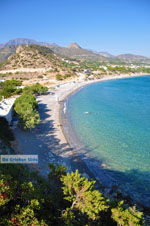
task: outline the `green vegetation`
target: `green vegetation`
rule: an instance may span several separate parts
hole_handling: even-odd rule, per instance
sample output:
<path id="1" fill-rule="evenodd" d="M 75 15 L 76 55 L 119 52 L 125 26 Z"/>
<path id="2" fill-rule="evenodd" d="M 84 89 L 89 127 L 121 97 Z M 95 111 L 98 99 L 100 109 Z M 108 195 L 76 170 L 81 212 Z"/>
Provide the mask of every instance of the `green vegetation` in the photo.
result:
<path id="1" fill-rule="evenodd" d="M 14 95 L 18 94 L 22 92 L 22 89 L 17 88 L 20 86 L 21 86 L 22 82 L 17 80 L 7 80 L 3 82 L 0 82 L 0 99 L 2 99 L 2 97 L 7 98 Z"/>
<path id="2" fill-rule="evenodd" d="M 39 84 L 40 83 L 37 83 L 31 86 L 29 86 L 23 89 L 23 92 L 30 92 L 34 94 L 43 94 L 47 92 L 48 90 L 48 88 Z"/>
<path id="3" fill-rule="evenodd" d="M 50 165 L 50 171 L 48 179 L 43 178 L 35 172 L 29 170 L 21 165 L 8 165 L 0 164 L 0 210 L 1 216 L 0 221 L 0 225 L 13 226 L 30 226 L 36 225 L 40 226 L 59 225 L 66 225 L 70 226 L 76 225 L 80 226 L 87 225 L 87 226 L 98 225 L 109 226 L 107 225 L 118 226 L 116 225 L 125 226 L 129 225 L 134 226 L 143 225 L 143 214 L 132 207 L 126 205 L 122 202 L 115 202 L 115 204 L 106 199 L 101 192 L 95 189 L 94 184 L 95 182 L 89 180 L 81 176 L 78 171 L 66 174 L 64 166 L 58 166 Z"/>
<path id="4" fill-rule="evenodd" d="M 66 75 L 57 74 L 56 76 L 56 80 L 60 80 L 60 81 L 68 78 L 72 76 L 71 74 L 64 74 Z"/>
<path id="5" fill-rule="evenodd" d="M 82 177 L 81 176 L 77 170 L 75 173 L 73 172 L 64 176 L 62 176 L 61 180 L 63 184 L 63 190 L 65 197 L 65 199 L 71 202 L 71 207 L 67 209 L 67 215 L 70 210 L 71 214 L 74 209 L 81 211 L 82 214 L 86 214 L 90 219 L 96 220 L 100 212 L 105 211 L 108 209 L 107 201 L 105 199 L 102 194 L 98 190 L 94 190 L 94 186 L 95 182 L 94 181 L 90 181 L 86 178 Z"/>
<path id="6" fill-rule="evenodd" d="M 63 74 L 63 79 L 66 79 L 72 76 L 71 74 L 65 74 L 64 76 Z"/>
<path id="7" fill-rule="evenodd" d="M 23 83 L 21 81 L 15 80 L 6 80 L 5 82 L 1 82 L 0 85 L 0 99 L 1 101 L 2 97 L 7 98 L 16 94 L 21 94 L 23 91 L 23 94 L 15 100 L 14 109 L 15 111 L 18 115 L 20 120 L 20 124 L 22 128 L 26 129 L 30 129 L 35 127 L 40 121 L 39 113 L 38 113 L 37 109 L 38 105 L 34 96 L 34 94 L 43 94 L 48 91 L 48 88 L 43 86 L 38 83 L 29 87 L 23 88 L 25 89 L 21 89 L 17 88 Z M 3 126 L 5 126 L 4 122 L 3 121 Z"/>
<path id="8" fill-rule="evenodd" d="M 150 68 L 142 67 L 141 66 L 138 70 L 141 72 L 142 72 L 150 74 Z"/>
<path id="9" fill-rule="evenodd" d="M 19 115 L 20 123 L 21 127 L 25 129 L 30 129 L 35 127 L 35 125 L 39 124 L 40 120 L 40 118 L 39 114 L 37 110 L 38 105 L 36 99 L 32 93 L 28 92 L 21 95 L 21 96 L 17 98 L 15 102 L 14 107 L 15 112 Z"/>
<path id="10" fill-rule="evenodd" d="M 112 211 L 112 217 L 118 224 L 119 225 L 125 225 L 123 226 L 134 225 L 138 226 L 142 225 L 140 223 L 140 219 L 142 219 L 143 213 L 138 211 L 137 211 L 135 207 L 130 207 L 126 209 L 123 205 L 124 202 L 122 201 L 120 202 L 119 202 L 117 207 L 116 208 L 112 208 L 111 213 Z"/>
<path id="11" fill-rule="evenodd" d="M 43 79 L 45 77 L 43 75 L 39 75 L 38 78 Z"/>
<path id="12" fill-rule="evenodd" d="M 79 71 L 83 71 L 84 69 L 88 69 L 92 71 L 98 71 L 99 73 L 99 75 L 103 75 L 108 74 L 106 75 L 123 74 L 128 74 L 141 73 L 150 74 L 150 68 L 145 66 L 140 66 L 139 64 L 135 64 L 133 65 L 125 63 L 117 62 L 117 65 L 112 63 L 107 64 L 106 62 L 87 61 L 86 61 L 82 62 L 81 61 L 80 65 L 78 69 Z M 95 74 L 94 75 L 95 77 L 99 77 Z"/>
<path id="13" fill-rule="evenodd" d="M 56 75 L 56 80 L 63 80 L 63 76 L 59 74 Z"/>

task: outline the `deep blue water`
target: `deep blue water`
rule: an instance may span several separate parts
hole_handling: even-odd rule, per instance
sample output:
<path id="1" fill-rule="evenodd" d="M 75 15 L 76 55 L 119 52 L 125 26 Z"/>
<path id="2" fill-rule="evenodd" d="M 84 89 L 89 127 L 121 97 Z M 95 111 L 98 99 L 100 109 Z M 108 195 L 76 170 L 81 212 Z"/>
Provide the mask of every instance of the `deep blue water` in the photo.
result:
<path id="1" fill-rule="evenodd" d="M 127 78 L 101 82 L 89 85 L 83 88 L 69 98 L 67 112 L 73 130 L 78 138 L 90 151 L 90 155 L 95 158 L 101 160 L 105 163 L 107 169 L 110 169 L 117 173 L 120 173 L 123 185 L 123 180 L 130 184 L 132 189 L 137 190 L 137 192 L 147 200 L 148 200 L 150 193 L 150 76 L 143 76 L 141 77 Z"/>

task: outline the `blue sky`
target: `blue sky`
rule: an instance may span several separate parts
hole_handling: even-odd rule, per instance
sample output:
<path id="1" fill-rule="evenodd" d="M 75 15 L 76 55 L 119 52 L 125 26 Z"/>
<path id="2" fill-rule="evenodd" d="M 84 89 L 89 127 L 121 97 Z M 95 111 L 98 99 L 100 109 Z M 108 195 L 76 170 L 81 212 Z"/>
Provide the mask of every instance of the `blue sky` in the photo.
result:
<path id="1" fill-rule="evenodd" d="M 72 42 L 77 42 L 81 47 L 101 51 L 106 51 L 116 55 L 123 53 L 130 53 L 150 56 L 150 0 L 0 0 L 0 43 L 6 42 L 11 39 L 18 38 L 31 38 L 40 41 L 54 42 L 60 45 L 65 46 Z"/>

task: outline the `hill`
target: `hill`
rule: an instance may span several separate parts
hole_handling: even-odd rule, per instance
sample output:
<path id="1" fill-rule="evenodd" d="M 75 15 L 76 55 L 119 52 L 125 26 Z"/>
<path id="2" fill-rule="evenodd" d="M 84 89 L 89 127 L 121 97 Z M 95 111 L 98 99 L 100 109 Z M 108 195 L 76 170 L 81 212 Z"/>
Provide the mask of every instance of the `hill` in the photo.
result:
<path id="1" fill-rule="evenodd" d="M 23 45 L 37 45 L 49 47 L 52 46 L 58 46 L 55 43 L 41 42 L 36 41 L 32 39 L 20 38 L 15 38 L 17 39 L 9 40 L 8 42 L 0 44 L 0 63 L 4 62 L 8 57 L 15 53 L 16 50 L 18 46 Z"/>
<path id="2" fill-rule="evenodd" d="M 67 57 L 75 59 L 86 59 L 97 60 L 101 60 L 105 61 L 106 60 L 104 56 L 98 53 L 95 53 L 94 51 L 81 48 L 77 43 L 71 43 L 68 47 L 64 47 L 58 46 L 58 45 L 54 43 L 40 42 L 30 39 L 22 38 L 18 38 L 8 41 L 7 43 L 1 44 L 1 46 L 0 48 L 13 47 L 14 49 L 18 47 L 20 45 L 37 45 L 49 47 L 54 52 L 64 57 Z M 11 51 L 10 54 L 11 56 Z"/>
<path id="3" fill-rule="evenodd" d="M 3 62 L 0 66 L 0 78 L 5 78 L 10 79 L 14 78 L 17 79 L 34 81 L 46 83 L 47 82 L 54 82 L 57 80 L 61 80 L 76 76 L 74 69 L 78 64 L 79 63 L 71 61 L 70 64 L 65 62 L 65 59 L 60 56 L 56 55 L 49 47 L 38 45 L 24 45 L 16 47 L 15 53 L 11 54 L 5 62 Z"/>
<path id="4" fill-rule="evenodd" d="M 122 54 L 120 55 L 119 55 L 115 58 L 118 59 L 119 59 L 124 62 L 129 63 L 136 63 L 140 64 L 141 63 L 146 64 L 150 64 L 150 58 L 143 56 L 132 54 Z"/>
<path id="5" fill-rule="evenodd" d="M 93 51 L 81 48 L 77 43 L 72 43 L 67 47 L 53 46 L 49 47 L 57 54 L 74 59 L 82 59 L 86 60 L 90 59 L 91 60 L 98 60 L 107 61 L 107 59 L 103 56 L 99 55 L 101 54 L 95 53 Z"/>
<path id="6" fill-rule="evenodd" d="M 121 59 L 149 59 L 147 57 L 139 55 L 129 54 L 123 54 L 116 56 Z"/>
<path id="7" fill-rule="evenodd" d="M 14 53 L 18 46 L 22 45 L 24 46 L 29 45 L 33 45 L 46 47 L 53 51 L 53 53 L 62 57 L 67 57 L 67 58 L 79 60 L 84 61 L 84 60 L 95 61 L 110 63 L 119 64 L 125 63 L 126 64 L 130 64 L 132 63 L 141 65 L 146 64 L 150 64 L 150 58 L 143 56 L 136 55 L 132 54 L 123 54 L 116 56 L 110 54 L 106 52 L 99 52 L 87 49 L 82 48 L 79 44 L 75 42 L 70 44 L 68 47 L 61 47 L 54 43 L 44 42 L 40 42 L 30 39 L 22 38 L 19 38 L 8 41 L 7 43 L 1 44 L 0 45 L 0 62 L 4 61 Z"/>
<path id="8" fill-rule="evenodd" d="M 10 70 L 10 69 L 27 68 L 43 68 L 50 67 L 52 66 L 54 61 L 56 61 L 56 56 L 55 58 L 54 54 L 50 48 L 49 50 L 49 48 L 36 45 L 32 45 L 28 46 L 29 45 L 26 45 L 22 46 L 18 46 L 15 53 L 9 57 L 5 64 L 1 66 L 1 69 Z"/>

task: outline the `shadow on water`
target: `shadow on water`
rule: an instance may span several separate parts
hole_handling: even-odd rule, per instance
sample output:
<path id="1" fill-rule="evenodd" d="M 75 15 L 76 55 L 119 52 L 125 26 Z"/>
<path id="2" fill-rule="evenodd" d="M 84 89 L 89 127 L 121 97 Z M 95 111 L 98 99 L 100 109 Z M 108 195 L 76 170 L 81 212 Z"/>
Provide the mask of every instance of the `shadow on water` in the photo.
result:
<path id="1" fill-rule="evenodd" d="M 98 180 L 101 184 L 110 189 L 110 188 L 115 187 L 119 190 L 122 191 L 125 196 L 130 196 L 134 201 L 136 203 L 150 208 L 150 174 L 147 170 L 143 172 L 138 169 L 127 170 L 123 172 L 108 168 L 107 167 L 103 162 L 102 160 L 98 160 L 86 154 L 82 153 L 82 149 L 77 152 L 82 154 L 77 154 L 71 157 L 72 164 L 72 168 L 74 171 L 77 167 L 82 173 L 86 173 L 92 177 Z M 83 167 L 84 163 L 86 165 Z"/>
<path id="2" fill-rule="evenodd" d="M 98 160 L 89 156 L 90 150 L 85 151 L 84 147 L 79 147 L 78 149 L 70 148 L 69 143 L 67 142 L 62 144 L 55 134 L 56 130 L 54 126 L 54 121 L 50 119 L 51 113 L 50 109 L 48 108 L 46 104 L 39 103 L 39 110 L 42 122 L 34 129 L 28 132 L 22 131 L 18 128 L 14 130 L 14 133 L 18 142 L 19 151 L 24 154 L 34 154 L 38 155 L 39 160 L 38 167 L 33 166 L 40 171 L 43 176 L 47 175 L 49 171 L 48 164 L 49 163 L 66 164 L 68 171 L 78 169 L 82 173 L 89 176 L 97 179 L 101 181 L 104 186 L 110 187 L 115 186 L 119 186 L 126 194 L 131 196 L 136 203 L 141 203 L 146 206 L 150 207 L 150 177 L 149 172 L 142 172 L 136 169 L 131 170 L 123 172 L 121 172 L 109 169 L 103 166 L 103 161 Z"/>

